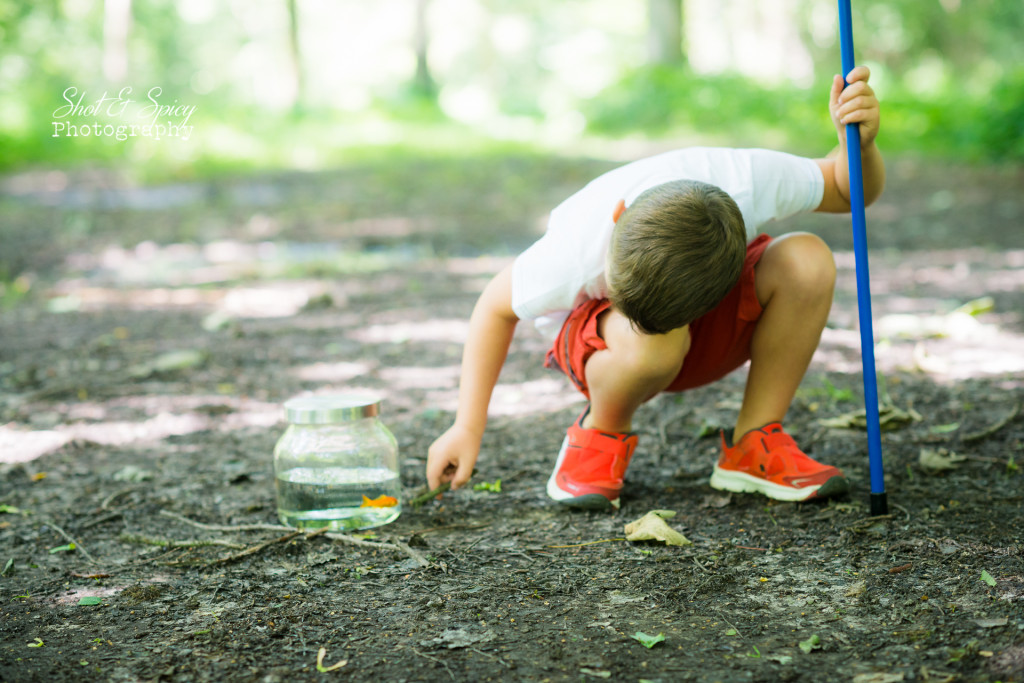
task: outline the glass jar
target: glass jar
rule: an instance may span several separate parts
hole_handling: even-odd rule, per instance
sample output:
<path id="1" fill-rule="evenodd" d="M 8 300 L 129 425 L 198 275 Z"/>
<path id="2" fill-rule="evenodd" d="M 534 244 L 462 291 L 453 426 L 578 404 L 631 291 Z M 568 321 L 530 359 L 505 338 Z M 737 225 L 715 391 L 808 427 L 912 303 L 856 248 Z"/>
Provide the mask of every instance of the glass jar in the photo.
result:
<path id="1" fill-rule="evenodd" d="M 283 404 L 289 425 L 277 443 L 274 452 L 275 481 L 278 515 L 283 524 L 302 529 L 330 528 L 342 530 L 363 529 L 379 526 L 395 520 L 401 512 L 401 489 L 395 437 L 379 419 L 380 400 L 376 397 L 357 394 L 336 394 L 293 398 Z"/>

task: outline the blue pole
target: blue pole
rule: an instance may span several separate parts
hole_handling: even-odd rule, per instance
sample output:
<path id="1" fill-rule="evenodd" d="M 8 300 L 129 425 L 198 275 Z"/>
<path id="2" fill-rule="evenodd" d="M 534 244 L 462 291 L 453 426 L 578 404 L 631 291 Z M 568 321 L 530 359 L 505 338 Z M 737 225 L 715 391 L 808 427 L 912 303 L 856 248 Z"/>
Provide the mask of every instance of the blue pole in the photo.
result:
<path id="1" fill-rule="evenodd" d="M 859 124 L 851 123 L 846 126 L 852 224 L 856 271 L 856 278 L 861 346 L 871 487 L 870 507 L 872 516 L 887 514 L 888 508 L 885 490 L 875 363 L 870 291 L 870 283 L 867 247 L 863 178 Z M 841 57 L 844 78 L 855 67 L 850 0 L 838 0 Z"/>

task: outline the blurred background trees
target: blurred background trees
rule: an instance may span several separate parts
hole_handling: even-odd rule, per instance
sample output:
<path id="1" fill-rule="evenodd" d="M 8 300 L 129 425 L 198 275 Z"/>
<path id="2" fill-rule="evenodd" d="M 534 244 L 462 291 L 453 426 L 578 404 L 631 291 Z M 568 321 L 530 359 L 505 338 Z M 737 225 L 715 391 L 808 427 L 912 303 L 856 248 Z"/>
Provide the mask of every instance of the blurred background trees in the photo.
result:
<path id="1" fill-rule="evenodd" d="M 499 141 L 543 146 L 577 145 L 590 138 L 673 138 L 778 146 L 811 153 L 832 144 L 823 100 L 839 62 L 834 0 L 625 0 L 374 0 L 36 0 L 0 0 L 0 169 L 101 160 L 129 164 L 157 176 L 186 176 L 249 166 L 327 167 L 379 145 L 452 150 Z M 895 151 L 979 160 L 1024 160 L 1024 14 L 1019 0 L 858 0 L 853 6 L 858 60 L 873 68 L 873 82 L 886 104 L 886 147 Z M 129 86 L 141 101 L 150 88 L 160 87 L 162 102 L 197 106 L 189 143 L 53 137 L 52 112 L 65 103 L 61 94 L 69 85 L 87 93 L 87 102 Z"/>

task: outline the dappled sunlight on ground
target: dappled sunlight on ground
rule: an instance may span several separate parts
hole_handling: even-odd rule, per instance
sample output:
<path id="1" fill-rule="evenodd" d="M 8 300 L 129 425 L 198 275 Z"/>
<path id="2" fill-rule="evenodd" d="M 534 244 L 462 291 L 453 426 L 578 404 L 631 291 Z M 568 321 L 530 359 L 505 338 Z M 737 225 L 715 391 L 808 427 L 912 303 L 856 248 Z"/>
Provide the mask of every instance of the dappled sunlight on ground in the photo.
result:
<path id="1" fill-rule="evenodd" d="M 1012 304 L 1024 287 L 1024 249 L 995 253 L 977 248 L 905 253 L 871 253 L 872 310 L 876 363 L 880 372 L 908 371 L 924 373 L 939 382 L 984 377 L 1015 377 L 1018 384 L 1024 371 L 1024 313 Z M 854 255 L 850 252 L 835 252 L 838 271 L 836 304 L 814 361 L 829 370 L 860 373 L 860 335 L 858 329 Z"/>
<path id="2" fill-rule="evenodd" d="M 105 403 L 90 401 L 60 405 L 51 413 L 37 416 L 38 420 L 56 423 L 44 429 L 23 428 L 13 424 L 0 426 L 0 463 L 30 462 L 75 441 L 81 441 L 110 446 L 138 445 L 157 442 L 170 436 L 183 435 L 205 430 L 230 431 L 254 427 L 272 427 L 283 419 L 282 408 L 276 404 L 246 399 L 230 399 L 220 396 L 185 395 L 181 396 L 153 396 L 111 400 Z M 126 414 L 135 414 L 130 419 Z"/>
<path id="3" fill-rule="evenodd" d="M 432 320 L 385 324 L 375 324 L 350 332 L 349 336 L 364 343 L 400 343 L 410 341 L 437 341 L 457 343 L 464 342 L 468 329 L 468 321 L 460 319 L 450 320 Z"/>

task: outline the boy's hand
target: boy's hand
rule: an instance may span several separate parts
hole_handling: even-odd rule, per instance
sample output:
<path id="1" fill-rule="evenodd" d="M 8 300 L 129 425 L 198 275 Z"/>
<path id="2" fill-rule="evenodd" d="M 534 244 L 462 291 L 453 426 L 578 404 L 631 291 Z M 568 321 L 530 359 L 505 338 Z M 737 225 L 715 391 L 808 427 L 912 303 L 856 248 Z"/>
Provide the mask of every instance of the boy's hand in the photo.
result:
<path id="1" fill-rule="evenodd" d="M 878 133 L 880 116 L 879 102 L 873 90 L 868 83 L 870 72 L 866 66 L 857 66 L 847 75 L 846 84 L 841 76 L 835 74 L 830 94 L 830 113 L 841 142 L 845 141 L 847 124 L 858 123 L 862 148 L 871 147 Z"/>
<path id="2" fill-rule="evenodd" d="M 443 482 L 451 481 L 451 490 L 457 489 L 469 481 L 479 453 L 481 436 L 454 424 L 429 447 L 426 471 L 428 486 L 432 491 Z"/>

